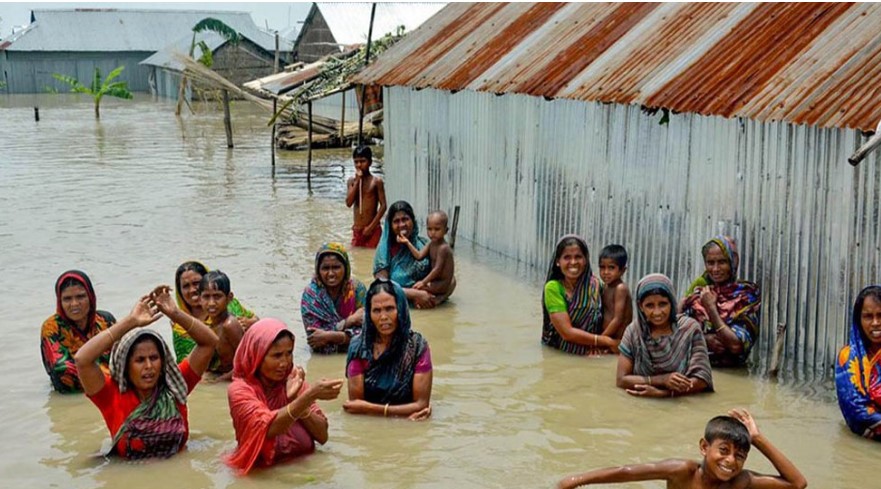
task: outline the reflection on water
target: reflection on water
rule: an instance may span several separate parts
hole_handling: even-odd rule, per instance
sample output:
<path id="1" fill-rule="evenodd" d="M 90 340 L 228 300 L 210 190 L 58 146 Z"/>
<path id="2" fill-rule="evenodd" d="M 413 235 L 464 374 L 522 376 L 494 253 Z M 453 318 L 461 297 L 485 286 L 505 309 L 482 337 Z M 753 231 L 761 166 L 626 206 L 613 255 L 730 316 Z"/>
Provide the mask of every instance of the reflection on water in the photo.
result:
<path id="1" fill-rule="evenodd" d="M 330 422 L 330 441 L 313 456 L 239 480 L 219 460 L 235 443 L 223 385 L 201 385 L 190 399 L 191 434 L 187 452 L 166 461 L 134 465 L 95 456 L 109 438 L 98 410 L 84 397 L 53 394 L 40 364 L 38 327 L 54 308 L 53 282 L 60 271 L 78 267 L 90 274 L 97 289 L 99 307 L 123 317 L 137 296 L 159 282 L 171 283 L 177 265 L 194 257 L 229 274 L 237 297 L 262 316 L 280 317 L 302 338 L 298 299 L 312 272 L 314 253 L 325 240 L 349 241 L 352 212 L 344 207 L 345 181 L 353 173 L 349 150 L 318 151 L 313 162 L 313 193 L 307 193 L 305 153 L 279 153 L 274 178 L 270 166 L 268 117 L 243 103 L 234 103 L 235 150 L 226 150 L 221 111 L 201 106 L 198 115 L 175 119 L 172 103 L 106 100 L 100 123 L 93 120 L 91 100 L 68 96 L 0 97 L 0 262 L 9 290 L 0 296 L 3 340 L 0 423 L 4 456 L 0 462 L 0 478 L 16 487 L 250 487 L 415 487 L 549 487 L 562 475 L 600 466 L 672 457 L 698 457 L 697 443 L 707 419 L 737 405 L 752 409 L 762 429 L 802 468 L 814 488 L 857 487 L 870 480 L 881 445 L 852 437 L 843 425 L 829 385 L 778 384 L 738 371 L 716 372 L 717 393 L 670 401 L 634 399 L 614 387 L 615 358 L 574 358 L 539 346 L 541 271 L 526 269 L 462 242 L 457 250 L 459 287 L 451 302 L 434 311 L 413 311 L 414 326 L 430 340 L 435 367 L 432 420 L 426 423 L 348 416 L 341 412 L 342 399 L 322 404 Z M 343 376 L 344 357 L 311 357 L 301 340 L 294 353 L 311 378 Z M 365 281 L 371 273 L 372 251 L 352 250 L 354 274 Z M 768 472 L 771 466 L 754 452 L 747 465 Z M 33 122 L 33 104 L 40 105 L 41 122 Z M 395 189 L 387 189 L 390 203 L 400 197 Z M 155 327 L 170 337 L 166 320 Z M 632 484 L 619 487 L 662 487 L 658 484 Z"/>

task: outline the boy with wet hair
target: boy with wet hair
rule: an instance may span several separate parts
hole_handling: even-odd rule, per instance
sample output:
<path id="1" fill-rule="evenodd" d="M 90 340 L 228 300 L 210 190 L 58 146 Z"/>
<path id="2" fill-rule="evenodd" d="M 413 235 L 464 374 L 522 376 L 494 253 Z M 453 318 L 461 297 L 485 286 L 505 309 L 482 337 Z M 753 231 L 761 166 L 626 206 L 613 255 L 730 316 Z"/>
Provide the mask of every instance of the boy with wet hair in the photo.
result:
<path id="1" fill-rule="evenodd" d="M 202 276 L 198 291 L 202 307 L 207 315 L 205 322 L 217 335 L 219 339 L 213 356 L 207 370 L 214 376 L 206 376 L 206 382 L 223 381 L 228 381 L 232 380 L 234 356 L 243 336 L 244 331 L 237 317 L 228 313 L 228 303 L 233 300 L 234 295 L 231 290 L 230 278 L 223 272 L 219 270 L 213 270 Z"/>
<path id="2" fill-rule="evenodd" d="M 599 256 L 599 269 L 600 277 L 605 284 L 602 300 L 603 306 L 603 335 L 618 339 L 622 338 L 625 328 L 633 321 L 633 301 L 628 286 L 622 280 L 623 275 L 627 269 L 628 256 L 625 248 L 617 244 L 610 244 L 602 249 Z"/>
<path id="3" fill-rule="evenodd" d="M 732 409 L 727 416 L 718 416 L 708 421 L 704 436 L 699 442 L 703 461 L 672 459 L 651 463 L 598 469 L 579 475 L 567 477 L 558 483 L 558 489 L 568 489 L 593 484 L 653 480 L 667 480 L 667 489 L 804 489 L 807 485 L 807 481 L 795 465 L 760 432 L 752 416 L 746 410 Z M 751 444 L 767 457 L 780 475 L 775 476 L 760 474 L 743 469 Z"/>
<path id="4" fill-rule="evenodd" d="M 372 163 L 372 152 L 370 147 L 361 145 L 355 148 L 353 152 L 353 158 L 355 169 L 355 176 L 348 180 L 346 202 L 347 207 L 353 207 L 354 217 L 352 246 L 376 248 L 381 237 L 381 229 L 380 224 L 386 209 L 386 200 L 383 181 L 380 177 L 374 176 L 370 173 L 370 167 Z"/>
<path id="5" fill-rule="evenodd" d="M 427 276 L 414 284 L 413 289 L 425 290 L 434 295 L 445 296 L 452 292 L 454 285 L 454 263 L 453 250 L 445 240 L 445 236 L 448 231 L 448 216 L 444 211 L 438 210 L 429 214 L 426 227 L 430 243 L 419 250 L 404 236 L 397 236 L 398 242 L 406 245 L 415 259 L 419 262 L 429 256 L 431 270 Z"/>

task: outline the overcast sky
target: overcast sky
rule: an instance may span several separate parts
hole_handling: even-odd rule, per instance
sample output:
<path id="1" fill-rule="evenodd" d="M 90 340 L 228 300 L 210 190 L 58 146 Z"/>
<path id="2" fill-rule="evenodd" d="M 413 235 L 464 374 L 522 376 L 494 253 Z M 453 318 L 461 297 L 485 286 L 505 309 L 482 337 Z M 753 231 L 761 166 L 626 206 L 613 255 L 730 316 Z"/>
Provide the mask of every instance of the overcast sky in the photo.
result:
<path id="1" fill-rule="evenodd" d="M 228 10 L 249 12 L 257 25 L 264 28 L 268 25 L 270 29 L 282 30 L 303 20 L 308 13 L 312 2 L 259 2 L 255 3 L 239 2 L 165 2 L 159 1 L 147 3 L 105 2 L 36 2 L 12 3 L 0 2 L 0 38 L 10 35 L 14 26 L 28 25 L 30 18 L 30 11 L 34 9 L 79 8 L 162 9 L 201 10 Z"/>

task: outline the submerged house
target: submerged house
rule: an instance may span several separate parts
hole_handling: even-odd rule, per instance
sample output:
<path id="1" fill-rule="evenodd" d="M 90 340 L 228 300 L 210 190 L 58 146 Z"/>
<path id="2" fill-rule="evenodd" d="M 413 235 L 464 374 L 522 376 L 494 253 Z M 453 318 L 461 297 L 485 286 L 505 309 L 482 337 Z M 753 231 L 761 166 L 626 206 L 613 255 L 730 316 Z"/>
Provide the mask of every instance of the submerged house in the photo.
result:
<path id="1" fill-rule="evenodd" d="M 384 86 L 385 177 L 389 201 L 408 199 L 421 217 L 434 208 L 449 210 L 460 205 L 459 236 L 543 270 L 552 258 L 554 242 L 562 235 L 575 232 L 588 238 L 593 266 L 603 245 L 621 243 L 631 254 L 626 277 L 632 291 L 641 276 L 655 271 L 670 275 L 682 295 L 688 283 L 703 272 L 700 246 L 719 232 L 734 236 L 741 250 L 740 277 L 760 283 L 763 293 L 761 333 L 752 361 L 767 362 L 778 325 L 785 325 L 784 366 L 825 376 L 848 335 L 852 300 L 864 285 L 878 283 L 881 260 L 881 156 L 876 151 L 854 168 L 846 160 L 881 120 L 881 4 L 720 4 L 688 3 L 568 4 L 450 4 L 354 78 L 352 82 Z"/>
<path id="2" fill-rule="evenodd" d="M 51 74 L 60 73 L 75 77 L 80 80 L 91 80 L 97 66 L 104 76 L 119 65 L 126 66 L 119 79 L 127 82 L 131 91 L 148 91 L 151 68 L 140 62 L 191 32 L 192 27 L 207 16 L 217 18 L 253 40 L 251 33 L 259 30 L 247 12 L 164 10 L 85 9 L 34 9 L 29 27 L 0 42 L 0 79 L 6 82 L 7 93 L 37 93 L 52 89 L 67 90 L 66 86 L 55 80 Z"/>

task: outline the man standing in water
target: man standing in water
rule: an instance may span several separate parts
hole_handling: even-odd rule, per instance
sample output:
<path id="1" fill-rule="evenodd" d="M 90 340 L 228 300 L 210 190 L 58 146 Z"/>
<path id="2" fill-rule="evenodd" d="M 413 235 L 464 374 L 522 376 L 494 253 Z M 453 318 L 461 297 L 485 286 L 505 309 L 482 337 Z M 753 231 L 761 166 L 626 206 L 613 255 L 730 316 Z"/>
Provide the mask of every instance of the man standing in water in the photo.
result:
<path id="1" fill-rule="evenodd" d="M 352 245 L 362 247 L 377 248 L 381 235 L 380 223 L 386 209 L 386 201 L 383 180 L 379 177 L 374 176 L 369 172 L 372 161 L 372 150 L 367 146 L 357 146 L 353 152 L 353 158 L 356 171 L 354 177 L 348 180 L 346 202 L 347 207 L 354 207 L 354 219 Z"/>

